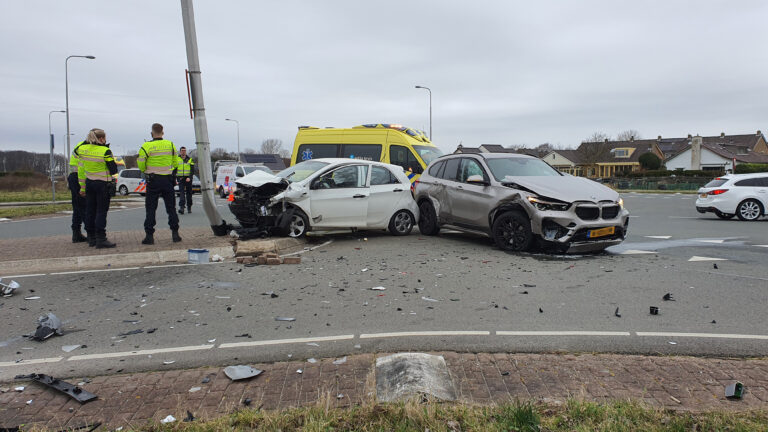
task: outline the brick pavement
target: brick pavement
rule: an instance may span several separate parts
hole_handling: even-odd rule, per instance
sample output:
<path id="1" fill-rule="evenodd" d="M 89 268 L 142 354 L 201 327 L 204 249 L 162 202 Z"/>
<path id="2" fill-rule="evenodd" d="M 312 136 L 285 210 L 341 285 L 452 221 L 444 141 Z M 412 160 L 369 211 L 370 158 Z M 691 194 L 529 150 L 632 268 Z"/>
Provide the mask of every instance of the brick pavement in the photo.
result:
<path id="1" fill-rule="evenodd" d="M 330 358 L 313 364 L 297 361 L 253 365 L 265 372 L 260 376 L 247 381 L 232 382 L 224 374 L 222 368 L 205 368 L 96 377 L 82 387 L 100 396 L 98 400 L 83 405 L 34 383 L 27 383 L 25 391 L 0 393 L 0 427 L 10 427 L 22 424 L 40 424 L 52 429 L 72 428 L 99 421 L 107 427 L 130 426 L 139 427 L 151 420 L 159 420 L 170 414 L 181 420 L 189 409 L 197 418 L 205 419 L 228 413 L 242 407 L 246 397 L 252 400 L 251 407 L 274 409 L 320 404 L 343 407 L 373 402 L 375 390 L 374 364 L 375 354 L 349 356 L 346 363 L 336 366 Z M 652 406 L 684 411 L 725 410 L 743 410 L 768 407 L 768 359 L 720 359 L 685 357 L 659 357 L 601 354 L 477 354 L 445 352 L 444 356 L 460 402 L 488 404 L 518 399 L 533 400 L 552 405 L 560 404 L 569 398 L 598 402 L 630 399 L 644 402 Z M 743 381 L 747 394 L 740 402 L 724 399 L 724 387 L 735 380 Z M 15 383 L 4 383 L 0 387 L 12 387 Z M 200 391 L 190 392 L 193 387 L 200 387 Z"/>
<path id="2" fill-rule="evenodd" d="M 16 239 L 0 239 L 0 250 L 14 252 L 0 254 L 0 262 L 23 260 L 85 256 L 120 254 L 140 252 L 151 252 L 195 248 L 206 248 L 225 247 L 231 245 L 231 238 L 227 236 L 216 237 L 209 227 L 181 227 L 179 231 L 183 241 L 179 243 L 173 243 L 170 238 L 171 234 L 169 229 L 158 229 L 155 234 L 155 244 L 150 246 L 140 244 L 145 235 L 143 230 L 108 232 L 108 238 L 117 244 L 117 248 L 107 249 L 98 249 L 89 247 L 84 243 L 71 243 L 71 234 L 57 236 L 31 237 Z"/>

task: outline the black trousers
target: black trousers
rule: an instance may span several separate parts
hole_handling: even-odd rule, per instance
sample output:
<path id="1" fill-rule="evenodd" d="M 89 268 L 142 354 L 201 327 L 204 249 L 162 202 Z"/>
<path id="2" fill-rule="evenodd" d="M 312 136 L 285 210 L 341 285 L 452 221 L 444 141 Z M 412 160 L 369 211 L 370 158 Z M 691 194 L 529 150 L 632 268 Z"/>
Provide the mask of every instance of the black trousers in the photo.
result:
<path id="1" fill-rule="evenodd" d="M 107 216 L 111 198 L 109 192 L 109 182 L 96 180 L 86 179 L 86 198 L 85 227 L 87 232 L 95 232 L 96 236 L 105 236 L 106 232 Z"/>
<path id="2" fill-rule="evenodd" d="M 177 177 L 178 184 L 179 188 L 179 208 L 183 210 L 186 204 L 186 208 L 191 208 L 193 202 L 192 199 L 192 177 Z M 189 178 L 189 182 L 185 181 Z"/>
<path id="3" fill-rule="evenodd" d="M 73 211 L 71 228 L 74 230 L 80 230 L 85 220 L 86 206 L 86 198 L 79 195 L 80 189 L 77 171 L 69 174 L 67 178 L 68 186 L 71 193 L 71 202 Z"/>
<path id="4" fill-rule="evenodd" d="M 146 213 L 144 228 L 147 233 L 153 234 L 155 230 L 156 220 L 156 213 L 159 198 L 162 197 L 168 217 L 168 223 L 170 228 L 175 231 L 179 229 L 179 220 L 175 210 L 175 206 L 174 177 L 170 175 L 148 175 L 147 180 L 145 205 Z"/>

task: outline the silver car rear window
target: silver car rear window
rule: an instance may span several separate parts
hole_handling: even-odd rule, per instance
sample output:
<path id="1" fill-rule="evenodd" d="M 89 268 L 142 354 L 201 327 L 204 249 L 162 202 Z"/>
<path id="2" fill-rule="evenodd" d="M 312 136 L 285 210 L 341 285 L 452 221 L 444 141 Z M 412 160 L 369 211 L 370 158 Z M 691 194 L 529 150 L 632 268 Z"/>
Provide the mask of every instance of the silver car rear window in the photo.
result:
<path id="1" fill-rule="evenodd" d="M 507 177 L 530 176 L 563 176 L 560 172 L 556 170 L 546 163 L 538 159 L 528 158 L 494 158 L 492 159 L 487 159 L 486 162 L 496 180 L 502 182 Z"/>

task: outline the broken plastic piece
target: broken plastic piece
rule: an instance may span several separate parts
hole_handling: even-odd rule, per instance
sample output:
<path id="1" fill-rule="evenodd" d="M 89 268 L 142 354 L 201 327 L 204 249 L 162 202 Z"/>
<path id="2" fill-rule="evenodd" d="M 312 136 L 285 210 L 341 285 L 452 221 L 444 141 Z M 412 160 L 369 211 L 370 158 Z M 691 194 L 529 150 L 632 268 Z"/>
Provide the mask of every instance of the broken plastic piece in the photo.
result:
<path id="1" fill-rule="evenodd" d="M 619 311 L 619 307 L 617 307 L 614 314 L 617 317 L 621 317 L 621 315 Z"/>
<path id="2" fill-rule="evenodd" d="M 37 300 L 41 298 L 40 296 L 31 296 L 29 297 L 25 297 L 25 300 Z"/>
<path id="3" fill-rule="evenodd" d="M 69 383 L 44 374 L 32 374 L 28 375 L 19 375 L 14 378 L 17 379 L 29 379 L 45 385 L 54 389 L 62 392 L 82 403 L 88 402 L 97 398 L 97 396 Z"/>
<path id="4" fill-rule="evenodd" d="M 743 384 L 737 381 L 732 384 L 727 386 L 725 390 L 725 397 L 731 399 L 741 399 L 743 395 L 744 389 Z"/>
<path id="5" fill-rule="evenodd" d="M 17 282 L 12 280 L 8 283 L 7 284 L 2 282 L 2 278 L 0 278 L 0 295 L 7 296 L 9 296 L 13 295 L 14 291 L 20 287 L 20 286 Z"/>
<path id="6" fill-rule="evenodd" d="M 335 365 L 339 365 L 343 364 L 347 362 L 347 357 L 345 356 L 341 358 L 333 361 L 334 366 Z"/>
<path id="7" fill-rule="evenodd" d="M 224 369 L 224 373 L 233 381 L 245 379 L 254 377 L 260 375 L 263 371 L 244 365 L 239 365 L 235 366 L 229 366 Z"/>
<path id="8" fill-rule="evenodd" d="M 317 363 L 317 360 L 314 358 L 309 358 L 308 357 L 307 362 L 312 364 Z"/>
<path id="9" fill-rule="evenodd" d="M 659 311 L 659 308 L 655 306 L 650 306 L 650 314 L 653 315 L 658 315 Z"/>
<path id="10" fill-rule="evenodd" d="M 191 422 L 196 420 L 196 419 L 192 413 L 188 410 L 187 411 L 187 415 L 184 419 L 183 421 L 186 422 Z"/>
<path id="11" fill-rule="evenodd" d="M 199 387 L 193 387 L 189 389 L 188 392 L 193 393 L 201 390 L 203 388 Z"/>
<path id="12" fill-rule="evenodd" d="M 433 302 L 437 302 L 440 301 L 432 298 L 431 298 L 423 296 L 420 298 L 425 301 Z"/>
<path id="13" fill-rule="evenodd" d="M 275 320 L 278 321 L 284 321 L 291 322 L 296 321 L 296 318 L 292 317 L 275 317 Z"/>
<path id="14" fill-rule="evenodd" d="M 33 337 L 34 340 L 42 341 L 47 339 L 54 335 L 62 335 L 63 333 L 61 329 L 61 323 L 60 319 L 50 312 L 38 318 L 38 326 Z"/>
<path id="15" fill-rule="evenodd" d="M 81 347 L 81 345 L 66 345 L 61 347 L 63 351 L 68 353 L 76 349 Z"/>
<path id="16" fill-rule="evenodd" d="M 382 290 L 386 290 L 386 288 L 382 286 L 375 286 L 377 287 L 372 287 L 371 290 L 382 291 Z"/>
<path id="17" fill-rule="evenodd" d="M 168 415 L 168 416 L 161 420 L 161 423 L 165 424 L 167 423 L 171 423 L 176 421 L 176 418 L 171 415 Z"/>
<path id="18" fill-rule="evenodd" d="M 663 300 L 666 301 L 675 301 L 671 293 L 667 293 L 663 296 Z"/>

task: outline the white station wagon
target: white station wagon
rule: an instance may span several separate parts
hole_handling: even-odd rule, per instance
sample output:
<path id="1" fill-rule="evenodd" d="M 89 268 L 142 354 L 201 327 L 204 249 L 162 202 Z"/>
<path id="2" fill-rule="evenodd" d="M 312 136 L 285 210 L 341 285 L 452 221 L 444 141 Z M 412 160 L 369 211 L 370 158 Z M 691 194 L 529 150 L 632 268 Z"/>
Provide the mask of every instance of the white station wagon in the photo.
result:
<path id="1" fill-rule="evenodd" d="M 409 180 L 401 167 L 384 163 L 355 159 L 328 158 L 305 161 L 274 174 L 256 171 L 237 180 L 237 188 L 229 208 L 244 228 L 261 230 L 263 236 L 275 234 L 302 237 L 310 230 L 355 229 L 387 229 L 394 235 L 408 235 L 419 217 L 419 211 L 411 193 Z"/>

